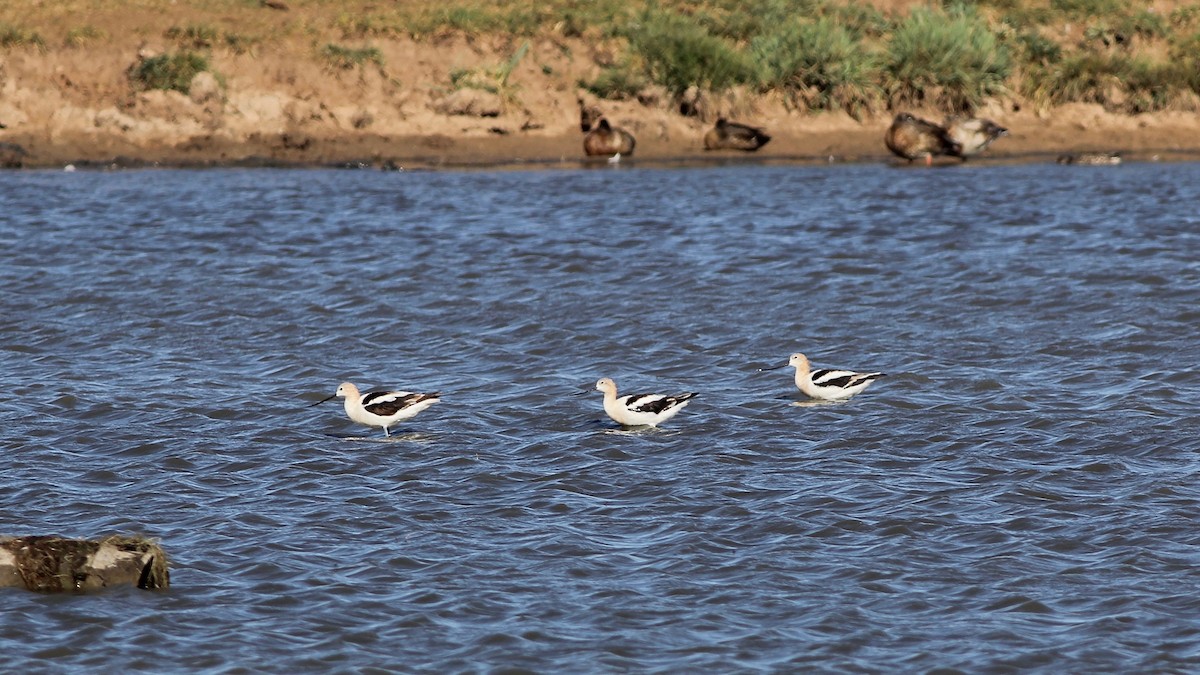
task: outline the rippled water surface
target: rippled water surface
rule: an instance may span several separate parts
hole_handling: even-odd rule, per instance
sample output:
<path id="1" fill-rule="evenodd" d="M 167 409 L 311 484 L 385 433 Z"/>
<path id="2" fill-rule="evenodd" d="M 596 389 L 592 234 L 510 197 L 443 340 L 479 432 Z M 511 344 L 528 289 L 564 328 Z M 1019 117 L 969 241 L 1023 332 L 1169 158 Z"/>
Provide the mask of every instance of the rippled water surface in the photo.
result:
<path id="1" fill-rule="evenodd" d="M 0 590 L 0 653 L 14 671 L 101 669 L 156 671 L 685 672 L 909 671 L 1184 672 L 1200 669 L 1200 344 L 1200 165 L 1131 165 L 1110 169 L 1045 165 L 906 170 L 877 166 L 463 173 L 284 171 L 7 173 L 0 184 L 0 535 L 137 533 L 157 537 L 172 557 L 172 588 L 164 593 L 119 588 L 85 598 Z M 341 383 L 443 392 L 442 402 L 399 427 L 393 438 L 349 422 L 335 401 L 311 408 Z M 690 406 L 659 430 L 619 430 L 603 416 L 595 379 L 613 376 L 624 393 L 700 391 Z M 787 370 L 757 372 L 803 350 L 818 365 L 888 372 L 862 395 L 841 404 L 805 405 Z"/>

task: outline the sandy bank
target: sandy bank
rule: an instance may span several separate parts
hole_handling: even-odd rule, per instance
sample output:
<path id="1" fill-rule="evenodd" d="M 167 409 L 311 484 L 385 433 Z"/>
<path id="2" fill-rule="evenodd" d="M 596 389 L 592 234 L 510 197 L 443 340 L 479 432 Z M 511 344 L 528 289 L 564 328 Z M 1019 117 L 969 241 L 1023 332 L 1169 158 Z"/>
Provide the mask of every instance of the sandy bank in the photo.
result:
<path id="1" fill-rule="evenodd" d="M 593 76 L 604 58 L 594 45 L 560 39 L 535 40 L 513 73 L 505 97 L 452 87 L 450 72 L 500 62 L 515 49 L 512 41 L 453 38 L 434 43 L 394 40 L 381 45 L 387 63 L 404 67 L 333 70 L 284 50 L 258 54 L 213 53 L 213 68 L 220 76 L 199 75 L 188 92 L 135 90 L 127 73 L 141 59 L 171 47 L 151 41 L 135 50 L 114 46 L 85 50 L 8 50 L 0 58 L 0 165 L 30 168 L 151 165 L 166 166 L 318 166 L 356 164 L 411 168 L 491 166 L 586 166 L 579 123 L 579 80 Z M 612 122 L 633 132 L 638 142 L 633 160 L 640 164 L 683 164 L 701 162 L 778 162 L 805 163 L 893 161 L 881 139 L 894 111 L 879 111 L 860 120 L 838 113 L 806 113 L 792 110 L 773 97 L 735 91 L 705 100 L 698 116 L 681 116 L 677 103 L 663 91 L 649 90 L 638 100 L 597 102 Z M 1078 104 L 1036 112 L 1016 101 L 996 101 L 980 112 L 1011 130 L 977 161 L 1051 161 L 1062 153 L 1121 152 L 1127 160 L 1200 159 L 1200 117 L 1191 113 L 1161 113 L 1136 116 L 1112 115 L 1099 106 Z M 719 114 L 764 127 L 774 139 L 755 155 L 705 152 L 701 138 Z M 920 114 L 940 120 L 939 112 L 916 110 Z"/>

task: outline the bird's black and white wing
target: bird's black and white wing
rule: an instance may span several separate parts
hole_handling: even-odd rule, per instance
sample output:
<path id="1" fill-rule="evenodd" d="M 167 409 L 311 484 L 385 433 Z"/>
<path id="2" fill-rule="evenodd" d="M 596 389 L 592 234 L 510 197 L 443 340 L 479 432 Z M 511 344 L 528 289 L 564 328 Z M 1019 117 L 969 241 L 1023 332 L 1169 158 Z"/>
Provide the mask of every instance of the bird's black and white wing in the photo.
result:
<path id="1" fill-rule="evenodd" d="M 816 387 L 825 387 L 847 389 L 870 382 L 884 375 L 880 372 L 868 373 L 860 373 L 842 370 L 824 369 L 812 371 L 811 380 Z"/>
<path id="2" fill-rule="evenodd" d="M 423 401 L 439 399 L 439 393 L 416 393 L 401 391 L 393 391 L 389 392 L 371 392 L 362 397 L 362 407 L 368 412 L 383 417 L 388 417 L 413 406 Z"/>
<path id="3" fill-rule="evenodd" d="M 641 394 L 626 396 L 621 399 L 622 405 L 631 411 L 655 414 L 659 414 L 689 400 L 697 395 L 696 392 L 672 396 L 653 394 Z"/>

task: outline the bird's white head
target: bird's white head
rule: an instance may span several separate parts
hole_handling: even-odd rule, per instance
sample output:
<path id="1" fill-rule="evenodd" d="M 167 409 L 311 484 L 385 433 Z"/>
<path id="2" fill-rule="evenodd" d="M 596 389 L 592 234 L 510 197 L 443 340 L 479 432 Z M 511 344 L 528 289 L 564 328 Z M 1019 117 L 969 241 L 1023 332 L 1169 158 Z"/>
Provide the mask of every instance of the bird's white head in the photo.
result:
<path id="1" fill-rule="evenodd" d="M 789 360 L 788 365 L 800 369 L 804 369 L 809 367 L 809 362 L 807 357 L 802 353 L 793 353 Z"/>
<path id="2" fill-rule="evenodd" d="M 344 382 L 339 386 L 334 394 L 311 405 L 310 407 L 315 406 L 338 397 L 345 398 L 353 396 L 355 397 L 359 395 L 357 388 L 352 383 Z"/>
<path id="3" fill-rule="evenodd" d="M 616 383 L 611 379 L 606 377 L 597 381 L 596 386 L 596 390 L 607 393 L 611 392 L 615 394 L 616 390 Z"/>

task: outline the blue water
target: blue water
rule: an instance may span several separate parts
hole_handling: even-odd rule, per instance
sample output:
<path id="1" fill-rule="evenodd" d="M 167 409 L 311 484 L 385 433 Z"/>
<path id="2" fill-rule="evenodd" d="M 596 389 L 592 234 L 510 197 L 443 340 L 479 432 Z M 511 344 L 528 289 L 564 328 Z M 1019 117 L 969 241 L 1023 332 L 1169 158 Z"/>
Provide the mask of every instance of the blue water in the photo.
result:
<path id="1" fill-rule="evenodd" d="M 1200 164 L 1129 164 L 1112 168 L 1036 165 L 900 169 L 881 166 L 654 169 L 455 173 L 257 170 L 6 173 L 0 192 L 0 535 L 151 535 L 171 556 L 172 588 L 158 593 L 121 587 L 85 597 L 0 589 L 0 650 L 12 671 L 365 672 L 1192 672 L 1200 667 L 1200 479 L 1197 469 L 1200 387 Z M 352 424 L 334 401 L 311 408 L 346 379 L 361 386 L 443 392 L 443 401 L 396 428 L 393 436 Z M 626 393 L 700 391 L 689 407 L 657 430 L 622 430 L 605 418 L 594 382 L 607 375 Z M 793 387 L 790 369 L 759 373 L 802 350 L 817 366 L 886 371 L 888 375 L 846 403 L 813 405 Z"/>

